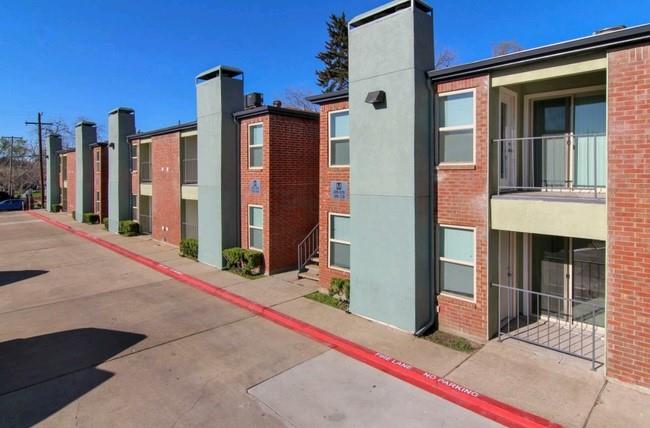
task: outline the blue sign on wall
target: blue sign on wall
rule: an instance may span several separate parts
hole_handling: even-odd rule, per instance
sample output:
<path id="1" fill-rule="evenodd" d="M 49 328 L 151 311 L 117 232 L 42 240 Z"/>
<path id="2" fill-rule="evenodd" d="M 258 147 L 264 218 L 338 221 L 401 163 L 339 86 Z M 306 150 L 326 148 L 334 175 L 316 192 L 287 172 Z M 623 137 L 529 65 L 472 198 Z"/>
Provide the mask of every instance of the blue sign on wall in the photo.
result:
<path id="1" fill-rule="evenodd" d="M 261 180 L 257 179 L 253 179 L 255 180 L 251 180 L 249 184 L 249 190 L 252 194 L 253 193 L 259 194 L 261 191 Z"/>
<path id="2" fill-rule="evenodd" d="M 335 199 L 348 200 L 348 182 L 342 181 L 330 181 L 330 197 Z"/>

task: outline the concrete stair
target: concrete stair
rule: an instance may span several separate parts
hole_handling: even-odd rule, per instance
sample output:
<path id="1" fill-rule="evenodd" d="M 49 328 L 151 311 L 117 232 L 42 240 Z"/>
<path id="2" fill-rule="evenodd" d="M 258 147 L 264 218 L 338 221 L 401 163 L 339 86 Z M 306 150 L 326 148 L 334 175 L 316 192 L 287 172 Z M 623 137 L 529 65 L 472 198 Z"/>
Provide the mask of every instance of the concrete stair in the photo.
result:
<path id="1" fill-rule="evenodd" d="M 301 272 L 297 273 L 299 278 L 309 279 L 315 281 L 319 282 L 319 258 L 317 254 L 316 256 L 312 257 Z"/>

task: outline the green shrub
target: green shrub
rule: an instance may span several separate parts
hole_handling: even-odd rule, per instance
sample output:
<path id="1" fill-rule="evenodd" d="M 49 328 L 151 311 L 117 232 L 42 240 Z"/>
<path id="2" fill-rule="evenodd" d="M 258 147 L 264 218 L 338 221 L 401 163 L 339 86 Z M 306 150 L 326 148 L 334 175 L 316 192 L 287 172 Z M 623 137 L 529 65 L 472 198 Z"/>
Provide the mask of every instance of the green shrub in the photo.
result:
<path id="1" fill-rule="evenodd" d="M 106 217 L 102 219 L 103 227 L 104 225 L 105 230 L 109 230 L 109 219 L 110 218 Z"/>
<path id="2" fill-rule="evenodd" d="M 87 212 L 89 213 L 83 213 L 83 223 L 92 224 L 99 224 L 100 220 L 100 219 L 99 215 L 91 212 Z"/>
<path id="3" fill-rule="evenodd" d="M 53 204 L 52 207 L 53 212 L 57 213 L 62 211 L 62 204 Z"/>
<path id="4" fill-rule="evenodd" d="M 340 301 L 349 302 L 350 294 L 350 279 L 332 278 L 330 282 L 330 288 L 329 290 L 330 296 L 335 296 L 339 298 Z"/>
<path id="5" fill-rule="evenodd" d="M 257 274 L 261 273 L 263 262 L 263 253 L 255 250 L 244 249 L 239 247 L 235 247 L 223 250 L 223 256 L 225 263 L 225 269 L 233 269 L 241 272 L 247 275 Z"/>
<path id="6" fill-rule="evenodd" d="M 189 238 L 181 240 L 180 245 L 180 252 L 182 256 L 187 257 L 194 259 L 198 259 L 198 240 L 192 238 Z"/>
<path id="7" fill-rule="evenodd" d="M 131 220 L 124 220 L 119 222 L 119 233 L 126 236 L 135 236 L 139 234 L 139 224 Z"/>

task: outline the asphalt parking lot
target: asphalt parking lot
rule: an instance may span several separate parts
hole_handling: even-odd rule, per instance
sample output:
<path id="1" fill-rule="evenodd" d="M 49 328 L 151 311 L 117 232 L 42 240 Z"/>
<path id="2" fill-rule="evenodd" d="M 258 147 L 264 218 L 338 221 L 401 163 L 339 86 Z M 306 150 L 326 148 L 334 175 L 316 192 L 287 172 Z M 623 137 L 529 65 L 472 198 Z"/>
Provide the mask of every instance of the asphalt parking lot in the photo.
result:
<path id="1" fill-rule="evenodd" d="M 491 426 L 495 423 L 349 358 L 314 341 L 176 281 L 125 258 L 22 213 L 0 214 L 0 407 L 0 426 L 137 426 L 387 426 Z"/>

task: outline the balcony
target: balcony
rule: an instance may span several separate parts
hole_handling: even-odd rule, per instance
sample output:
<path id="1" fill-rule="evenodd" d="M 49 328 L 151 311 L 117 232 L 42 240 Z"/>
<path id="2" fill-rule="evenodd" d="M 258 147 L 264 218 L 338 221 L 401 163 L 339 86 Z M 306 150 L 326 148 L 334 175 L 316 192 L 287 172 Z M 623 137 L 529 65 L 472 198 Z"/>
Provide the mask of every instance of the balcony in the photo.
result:
<path id="1" fill-rule="evenodd" d="M 529 193 L 531 197 L 562 198 L 606 198 L 606 134 L 578 134 L 568 133 L 566 134 L 519 138 L 497 139 L 493 141 L 498 154 L 497 165 L 499 175 L 497 195 L 519 192 Z"/>

